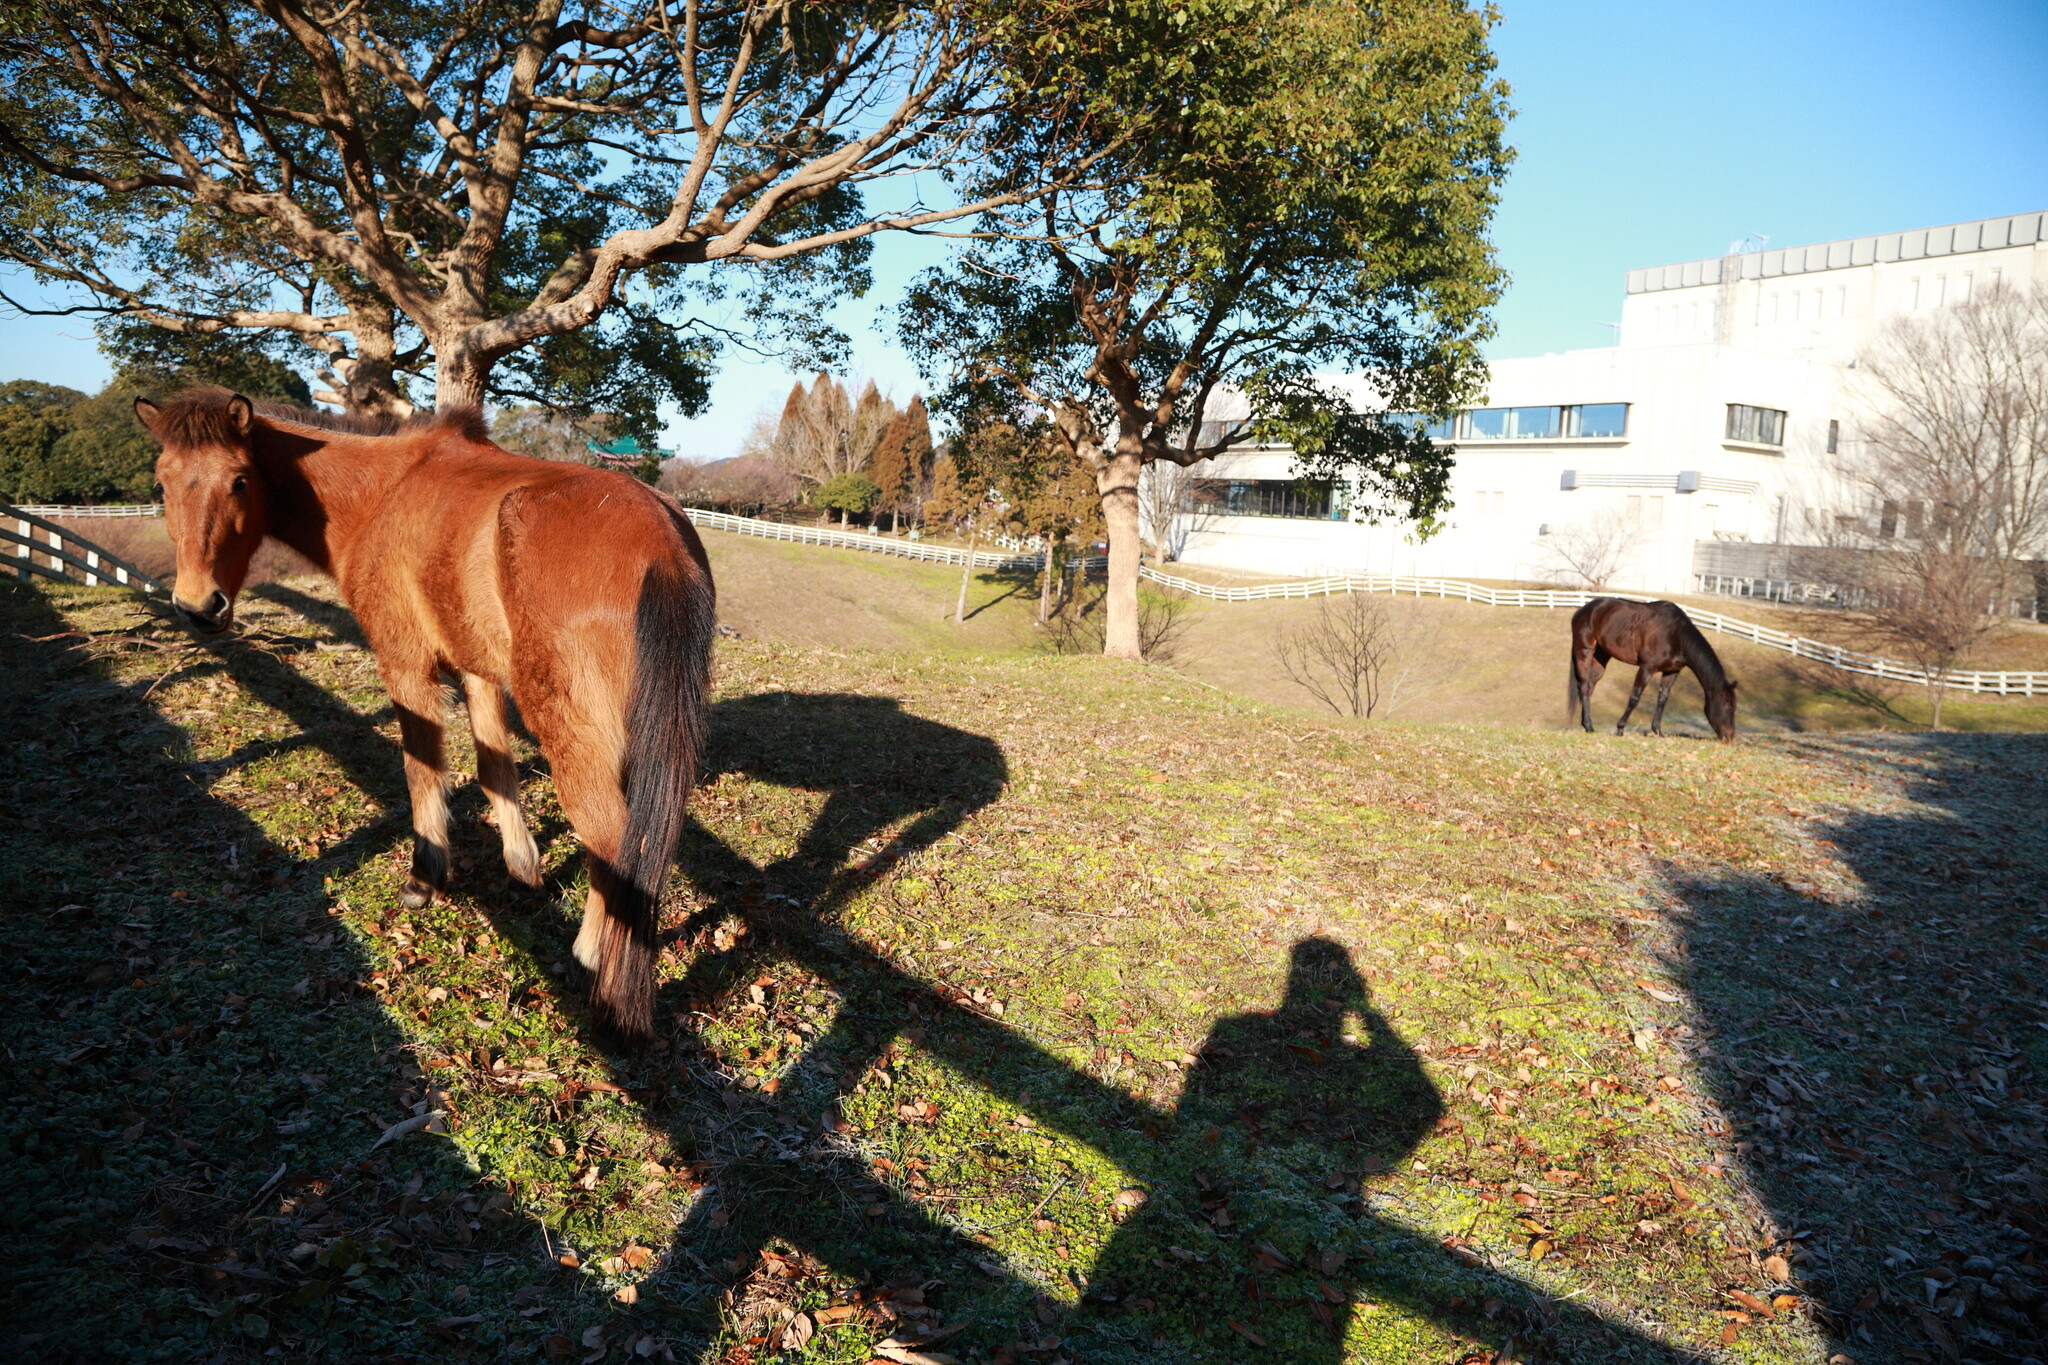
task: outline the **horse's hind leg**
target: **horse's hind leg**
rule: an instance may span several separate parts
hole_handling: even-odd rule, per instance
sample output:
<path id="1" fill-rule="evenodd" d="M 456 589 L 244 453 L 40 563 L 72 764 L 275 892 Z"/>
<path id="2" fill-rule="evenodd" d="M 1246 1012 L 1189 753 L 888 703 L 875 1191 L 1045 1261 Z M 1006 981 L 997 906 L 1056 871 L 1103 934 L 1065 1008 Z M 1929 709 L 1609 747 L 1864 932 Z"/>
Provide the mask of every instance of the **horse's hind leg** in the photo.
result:
<path id="1" fill-rule="evenodd" d="M 1628 721 L 1643 695 L 1650 671 L 1645 667 L 1639 666 L 1628 701 L 1617 724 L 1615 733 L 1619 735 L 1623 734 Z"/>
<path id="2" fill-rule="evenodd" d="M 571 952 L 584 968 L 596 973 L 600 967 L 611 899 L 617 894 L 616 869 L 627 817 L 624 795 L 618 781 L 618 763 L 598 761 L 596 755 L 578 753 L 567 758 L 551 757 L 558 797 L 585 851 L 590 881 L 581 923 Z"/>
<path id="3" fill-rule="evenodd" d="M 1661 675 L 1657 692 L 1651 727 L 1651 734 L 1662 737 L 1663 733 L 1661 725 L 1666 706 L 1674 684 L 1678 675 L 1674 672 Z"/>
<path id="4" fill-rule="evenodd" d="M 386 687 L 399 717 L 415 841 L 411 868 L 401 890 L 401 901 L 410 908 L 426 907 L 446 887 L 449 862 L 446 789 L 445 734 L 446 695 L 437 672 L 431 664 L 417 669 L 384 669 Z"/>
<path id="5" fill-rule="evenodd" d="M 465 672 L 463 682 L 477 758 L 479 780 L 491 804 L 500 833 L 506 868 L 515 879 L 533 888 L 540 884 L 539 854 L 520 807 L 517 772 L 505 716 L 503 691 L 497 683 Z"/>
<path id="6" fill-rule="evenodd" d="M 614 873 L 625 831 L 627 810 L 622 784 L 625 743 L 623 708 L 588 683 L 600 671 L 586 670 L 582 695 L 576 692 L 578 675 L 558 662 L 543 663 L 529 659 L 530 675 L 519 687 L 524 715 L 549 761 L 558 799 L 584 851 L 590 884 L 573 954 L 578 962 L 594 972 L 599 966 L 609 904 L 618 882 Z"/>

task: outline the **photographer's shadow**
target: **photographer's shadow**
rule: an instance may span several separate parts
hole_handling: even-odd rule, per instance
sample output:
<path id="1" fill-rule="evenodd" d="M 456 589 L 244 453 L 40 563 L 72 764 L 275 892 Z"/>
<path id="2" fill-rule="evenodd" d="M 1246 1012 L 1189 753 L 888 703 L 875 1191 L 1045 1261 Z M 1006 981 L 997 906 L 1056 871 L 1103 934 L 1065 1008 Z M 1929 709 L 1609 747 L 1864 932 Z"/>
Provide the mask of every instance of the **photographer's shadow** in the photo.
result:
<path id="1" fill-rule="evenodd" d="M 1371 1005 L 1366 985 L 1342 945 L 1311 937 L 1293 945 L 1284 998 L 1275 1010 L 1228 1016 L 1213 1025 L 1178 1104 L 1158 1127 L 1162 1139 L 1130 1153 L 1145 1201 L 1106 1246 L 1094 1270 L 1085 1306 L 1099 1314 L 1127 1313 L 1159 1341 L 1210 1338 L 1215 1347 L 1263 1345 L 1298 1361 L 1342 1360 L 1342 1332 L 1361 1280 L 1376 1277 L 1359 1243 L 1364 1181 L 1410 1154 L 1444 1113 L 1440 1098 L 1414 1054 Z M 1432 1264 L 1442 1260 L 1441 1249 L 1414 1247 Z"/>

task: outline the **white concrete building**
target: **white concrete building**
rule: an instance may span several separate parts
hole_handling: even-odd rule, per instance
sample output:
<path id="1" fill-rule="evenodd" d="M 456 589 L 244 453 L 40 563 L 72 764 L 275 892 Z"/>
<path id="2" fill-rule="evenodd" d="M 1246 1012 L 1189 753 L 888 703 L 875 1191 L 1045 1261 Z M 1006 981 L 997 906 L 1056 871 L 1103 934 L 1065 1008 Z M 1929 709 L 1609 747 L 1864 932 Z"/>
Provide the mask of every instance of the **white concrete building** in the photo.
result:
<path id="1" fill-rule="evenodd" d="M 1457 453 L 1448 526 L 1417 545 L 1406 526 L 1369 526 L 1349 521 L 1344 493 L 1301 490 L 1287 447 L 1247 449 L 1197 468 L 1199 512 L 1179 518 L 1174 536 L 1183 560 L 1272 574 L 1389 573 L 1484 579 L 1565 579 L 1558 547 L 1582 547 L 1604 530 L 1629 544 L 1614 586 L 1653 593 L 1689 592 L 1779 574 L 1767 547 L 1811 541 L 1806 495 L 1824 485 L 1833 450 L 1853 417 L 1851 393 L 1856 355 L 1890 318 L 1959 303 L 1987 289 L 2048 284 L 2048 213 L 2034 213 L 1807 246 L 1768 249 L 1628 272 L 1619 336 L 1613 347 L 1493 362 L 1485 404 L 1455 417 L 1446 435 Z"/>

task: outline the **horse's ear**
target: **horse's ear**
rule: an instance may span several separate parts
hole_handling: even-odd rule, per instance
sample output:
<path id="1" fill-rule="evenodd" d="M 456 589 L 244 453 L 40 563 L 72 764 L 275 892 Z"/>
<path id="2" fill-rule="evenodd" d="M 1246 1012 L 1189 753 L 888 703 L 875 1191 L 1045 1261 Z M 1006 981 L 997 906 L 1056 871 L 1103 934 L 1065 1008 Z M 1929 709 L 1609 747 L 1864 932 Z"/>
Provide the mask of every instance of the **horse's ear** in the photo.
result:
<path id="1" fill-rule="evenodd" d="M 228 401 L 226 407 L 226 416 L 235 429 L 244 436 L 248 435 L 253 428 L 255 415 L 251 401 L 241 394 L 235 394 Z"/>
<path id="2" fill-rule="evenodd" d="M 161 418 L 161 408 L 146 398 L 137 396 L 132 404 L 136 418 L 149 433 L 161 441 L 159 426 Z"/>

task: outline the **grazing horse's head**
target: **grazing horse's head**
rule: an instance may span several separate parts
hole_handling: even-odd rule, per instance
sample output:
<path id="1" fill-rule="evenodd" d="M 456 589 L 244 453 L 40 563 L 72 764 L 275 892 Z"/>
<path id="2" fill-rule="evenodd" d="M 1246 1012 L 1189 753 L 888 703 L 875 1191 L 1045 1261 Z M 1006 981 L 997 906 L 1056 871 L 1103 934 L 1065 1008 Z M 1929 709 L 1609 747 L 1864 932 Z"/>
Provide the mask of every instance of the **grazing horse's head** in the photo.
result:
<path id="1" fill-rule="evenodd" d="M 1705 710 L 1708 721 L 1718 739 L 1724 742 L 1733 742 L 1736 733 L 1735 724 L 1737 683 L 1730 679 L 1722 689 L 1705 689 Z"/>
<path id="2" fill-rule="evenodd" d="M 156 490 L 165 507 L 167 529 L 177 556 L 172 605 L 186 624 L 207 633 L 220 633 L 232 623 L 234 601 L 268 526 L 265 487 L 249 447 L 257 416 L 249 399 L 241 395 L 202 390 L 159 405 L 138 397 L 135 415 L 164 448 L 155 466 Z"/>

